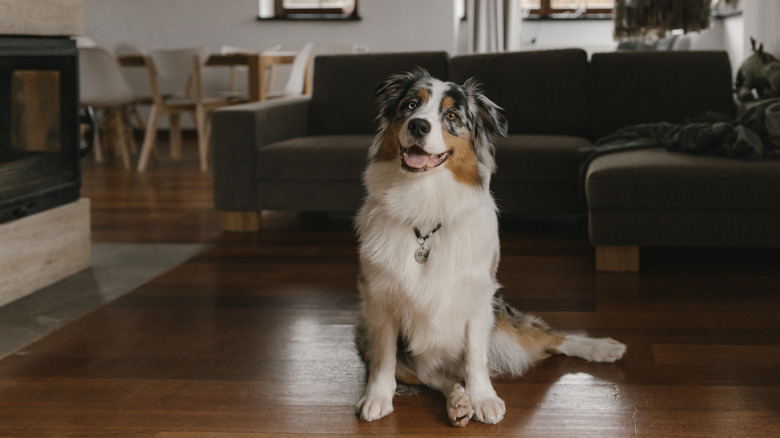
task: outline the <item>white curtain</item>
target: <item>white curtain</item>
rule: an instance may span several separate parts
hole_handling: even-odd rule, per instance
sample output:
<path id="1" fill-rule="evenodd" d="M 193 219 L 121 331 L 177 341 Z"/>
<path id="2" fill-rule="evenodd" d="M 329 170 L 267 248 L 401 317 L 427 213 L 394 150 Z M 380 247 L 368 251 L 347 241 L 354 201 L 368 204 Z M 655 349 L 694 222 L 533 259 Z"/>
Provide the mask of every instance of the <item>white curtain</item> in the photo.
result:
<path id="1" fill-rule="evenodd" d="M 487 53 L 494 52 L 515 51 L 520 49 L 521 39 L 522 10 L 519 0 L 469 0 L 467 14 L 468 51 L 474 53 Z"/>

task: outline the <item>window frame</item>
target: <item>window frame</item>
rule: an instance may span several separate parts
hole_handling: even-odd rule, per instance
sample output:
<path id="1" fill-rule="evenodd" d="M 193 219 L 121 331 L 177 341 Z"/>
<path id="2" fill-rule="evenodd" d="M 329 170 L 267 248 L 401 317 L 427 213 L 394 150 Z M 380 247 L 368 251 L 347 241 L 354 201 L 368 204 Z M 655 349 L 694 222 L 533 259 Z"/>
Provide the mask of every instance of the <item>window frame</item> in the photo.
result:
<path id="1" fill-rule="evenodd" d="M 341 8 L 329 8 L 325 7 L 321 8 L 289 8 L 284 6 L 284 0 L 274 0 L 274 17 L 278 19 L 329 19 L 338 20 L 359 19 L 358 10 L 359 0 L 353 0 L 354 6 L 351 11 Z"/>

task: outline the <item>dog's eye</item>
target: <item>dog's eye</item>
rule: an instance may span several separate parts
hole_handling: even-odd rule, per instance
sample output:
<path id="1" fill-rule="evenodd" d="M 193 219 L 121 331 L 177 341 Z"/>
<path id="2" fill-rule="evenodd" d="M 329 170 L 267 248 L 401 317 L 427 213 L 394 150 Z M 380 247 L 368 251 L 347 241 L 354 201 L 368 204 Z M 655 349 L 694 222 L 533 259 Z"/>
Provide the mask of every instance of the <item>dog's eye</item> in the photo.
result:
<path id="1" fill-rule="evenodd" d="M 415 100 L 411 100 L 406 103 L 406 106 L 408 110 L 412 110 L 416 109 L 419 105 L 419 103 Z"/>
<path id="2" fill-rule="evenodd" d="M 452 111 L 448 111 L 445 115 L 446 118 L 451 121 L 455 121 L 459 118 L 456 112 Z"/>

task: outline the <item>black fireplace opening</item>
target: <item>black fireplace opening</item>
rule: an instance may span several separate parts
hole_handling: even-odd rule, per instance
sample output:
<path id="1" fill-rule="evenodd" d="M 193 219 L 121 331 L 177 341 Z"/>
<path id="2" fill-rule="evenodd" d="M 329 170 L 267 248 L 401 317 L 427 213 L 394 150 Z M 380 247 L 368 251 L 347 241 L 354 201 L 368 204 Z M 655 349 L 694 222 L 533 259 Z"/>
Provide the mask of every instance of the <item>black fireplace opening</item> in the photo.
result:
<path id="1" fill-rule="evenodd" d="M 78 53 L 74 41 L 67 37 L 40 37 L 0 36 L 0 224 L 74 201 L 78 198 L 81 182 L 79 155 L 79 128 Z"/>

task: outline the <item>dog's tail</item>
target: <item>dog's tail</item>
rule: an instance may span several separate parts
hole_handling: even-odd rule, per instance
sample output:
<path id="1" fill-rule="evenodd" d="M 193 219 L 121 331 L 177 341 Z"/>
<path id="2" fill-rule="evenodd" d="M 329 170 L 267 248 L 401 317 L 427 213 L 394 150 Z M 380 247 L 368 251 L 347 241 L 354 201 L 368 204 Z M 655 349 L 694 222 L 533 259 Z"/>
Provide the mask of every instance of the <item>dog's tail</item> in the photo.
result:
<path id="1" fill-rule="evenodd" d="M 561 333 L 553 330 L 540 318 L 517 310 L 504 301 L 502 290 L 498 290 L 493 296 L 493 307 L 495 320 L 489 353 L 489 362 L 492 373 L 496 375 L 520 376 L 537 362 L 552 355 L 560 354 L 579 357 L 590 361 L 605 362 L 613 362 L 621 358 L 626 350 L 626 346 L 610 338 L 599 339 Z"/>
<path id="2" fill-rule="evenodd" d="M 520 376 L 537 362 L 551 355 L 550 348 L 563 342 L 565 335 L 551 331 L 545 322 L 538 317 L 518 311 L 505 301 L 500 288 L 493 296 L 493 307 L 495 320 L 489 353 L 489 362 L 492 373 L 497 375 Z"/>

